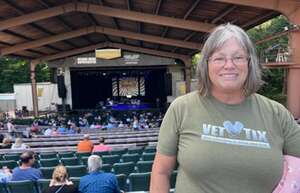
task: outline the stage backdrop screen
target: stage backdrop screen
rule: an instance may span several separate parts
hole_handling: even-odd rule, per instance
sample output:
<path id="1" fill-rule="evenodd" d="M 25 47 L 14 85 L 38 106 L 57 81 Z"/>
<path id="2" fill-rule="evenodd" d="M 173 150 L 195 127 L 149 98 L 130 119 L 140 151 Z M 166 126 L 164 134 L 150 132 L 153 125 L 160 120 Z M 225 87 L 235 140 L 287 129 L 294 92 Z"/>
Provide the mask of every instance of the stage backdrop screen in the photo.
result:
<path id="1" fill-rule="evenodd" d="M 145 89 L 144 78 L 142 77 L 124 77 L 120 78 L 113 78 L 112 81 L 113 96 L 145 96 Z"/>

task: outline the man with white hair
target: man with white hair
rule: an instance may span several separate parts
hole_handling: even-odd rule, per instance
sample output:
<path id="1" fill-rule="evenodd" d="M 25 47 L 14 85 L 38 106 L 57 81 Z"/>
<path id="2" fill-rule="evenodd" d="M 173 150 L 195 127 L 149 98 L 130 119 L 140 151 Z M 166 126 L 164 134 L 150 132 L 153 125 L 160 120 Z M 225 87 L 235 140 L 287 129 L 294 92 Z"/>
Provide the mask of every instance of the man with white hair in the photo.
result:
<path id="1" fill-rule="evenodd" d="M 93 148 L 93 143 L 94 142 L 90 141 L 90 136 L 87 134 L 85 134 L 82 141 L 79 142 L 77 146 L 77 152 L 92 152 Z"/>
<path id="2" fill-rule="evenodd" d="M 117 180 L 114 174 L 110 173 L 106 173 L 102 171 L 101 170 L 102 165 L 102 161 L 100 157 L 97 155 L 91 155 L 88 159 L 88 170 L 89 174 L 85 175 L 86 176 L 81 177 L 79 185 L 79 192 L 82 193 L 122 193 L 119 189 Z"/>

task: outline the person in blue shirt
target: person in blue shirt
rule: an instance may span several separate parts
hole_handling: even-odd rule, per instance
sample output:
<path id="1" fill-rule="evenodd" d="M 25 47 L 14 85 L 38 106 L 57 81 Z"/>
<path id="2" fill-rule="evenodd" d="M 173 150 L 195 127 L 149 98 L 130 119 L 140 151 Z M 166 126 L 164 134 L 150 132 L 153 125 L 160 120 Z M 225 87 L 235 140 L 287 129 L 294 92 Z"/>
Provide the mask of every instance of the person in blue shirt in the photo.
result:
<path id="1" fill-rule="evenodd" d="M 27 180 L 36 181 L 39 179 L 43 178 L 40 170 L 32 167 L 34 165 L 35 161 L 35 153 L 32 151 L 27 151 L 23 153 L 22 153 L 20 157 L 21 162 L 21 166 L 19 167 L 14 168 L 12 174 L 12 181 L 18 181 Z"/>
<path id="2" fill-rule="evenodd" d="M 102 171 L 101 170 L 102 165 L 102 161 L 100 157 L 97 155 L 91 155 L 88 159 L 88 170 L 89 174 L 82 177 L 81 177 L 79 185 L 79 192 L 82 193 L 120 193 L 124 192 L 119 190 L 118 183 L 115 175 L 111 173 L 106 173 Z"/>

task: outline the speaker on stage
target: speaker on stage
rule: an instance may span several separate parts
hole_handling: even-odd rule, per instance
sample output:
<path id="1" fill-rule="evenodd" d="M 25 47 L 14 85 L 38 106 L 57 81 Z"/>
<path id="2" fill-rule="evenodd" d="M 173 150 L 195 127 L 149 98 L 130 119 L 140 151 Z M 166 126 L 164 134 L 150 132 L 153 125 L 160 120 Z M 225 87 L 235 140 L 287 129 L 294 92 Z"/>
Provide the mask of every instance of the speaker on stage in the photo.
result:
<path id="1" fill-rule="evenodd" d="M 57 75 L 57 80 L 58 96 L 61 98 L 65 98 L 66 96 L 66 89 L 64 80 L 64 76 L 63 75 L 59 75 L 58 77 Z"/>
<path id="2" fill-rule="evenodd" d="M 170 73 L 166 73 L 165 76 L 165 92 L 167 96 L 171 96 L 172 94 L 172 74 Z"/>

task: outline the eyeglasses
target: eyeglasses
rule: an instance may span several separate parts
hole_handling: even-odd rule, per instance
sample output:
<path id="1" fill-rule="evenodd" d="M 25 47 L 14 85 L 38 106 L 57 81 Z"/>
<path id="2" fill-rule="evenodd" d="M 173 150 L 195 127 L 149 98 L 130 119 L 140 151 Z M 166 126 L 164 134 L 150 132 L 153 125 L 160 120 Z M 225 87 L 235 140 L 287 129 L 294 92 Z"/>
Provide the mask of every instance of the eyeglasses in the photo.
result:
<path id="1" fill-rule="evenodd" d="M 245 64 L 249 62 L 249 57 L 245 56 L 234 56 L 230 58 L 228 58 L 221 56 L 217 56 L 219 57 L 213 57 L 209 58 L 209 60 L 208 61 L 214 64 L 219 65 L 225 65 L 229 59 L 230 60 L 231 60 L 233 64 L 238 65 L 240 65 Z"/>

